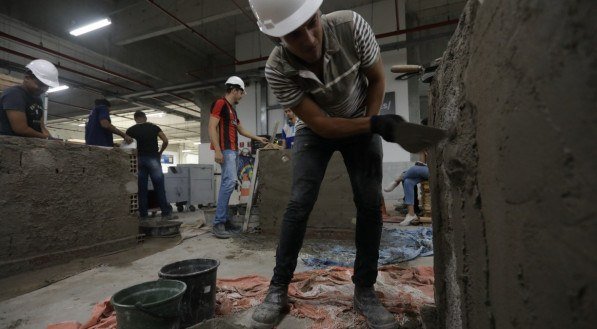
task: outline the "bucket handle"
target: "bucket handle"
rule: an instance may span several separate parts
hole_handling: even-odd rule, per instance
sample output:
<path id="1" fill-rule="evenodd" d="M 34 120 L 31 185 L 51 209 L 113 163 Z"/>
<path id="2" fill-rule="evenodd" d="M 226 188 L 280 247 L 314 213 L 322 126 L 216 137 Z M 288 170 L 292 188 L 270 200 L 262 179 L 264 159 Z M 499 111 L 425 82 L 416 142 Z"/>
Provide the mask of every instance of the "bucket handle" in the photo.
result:
<path id="1" fill-rule="evenodd" d="M 180 317 L 178 316 L 180 315 L 172 316 L 165 316 L 153 313 L 153 312 L 148 309 L 147 309 L 139 302 L 138 302 L 134 304 L 134 305 L 136 309 L 152 317 L 153 317 L 166 320 L 169 320 Z"/>

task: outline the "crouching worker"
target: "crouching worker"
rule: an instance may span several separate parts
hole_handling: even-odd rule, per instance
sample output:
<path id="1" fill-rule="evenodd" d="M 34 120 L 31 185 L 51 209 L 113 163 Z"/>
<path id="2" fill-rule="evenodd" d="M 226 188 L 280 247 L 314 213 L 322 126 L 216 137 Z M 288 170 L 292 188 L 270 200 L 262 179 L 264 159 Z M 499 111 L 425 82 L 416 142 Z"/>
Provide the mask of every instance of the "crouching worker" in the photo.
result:
<path id="1" fill-rule="evenodd" d="M 51 87 L 59 87 L 58 72 L 55 66 L 47 60 L 37 59 L 26 65 L 27 70 L 24 77 L 22 84 L 10 87 L 4 90 L 0 98 L 0 135 L 7 135 L 40 138 L 51 138 L 49 131 L 45 128 L 43 103 L 41 97 Z"/>

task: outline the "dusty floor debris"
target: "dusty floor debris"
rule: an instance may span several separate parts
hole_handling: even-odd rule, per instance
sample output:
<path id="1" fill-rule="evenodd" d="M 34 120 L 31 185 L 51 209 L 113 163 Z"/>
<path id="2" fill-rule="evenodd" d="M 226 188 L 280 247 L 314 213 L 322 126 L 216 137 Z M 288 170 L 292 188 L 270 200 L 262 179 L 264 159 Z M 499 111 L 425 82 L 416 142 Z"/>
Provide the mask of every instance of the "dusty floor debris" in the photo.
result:
<path id="1" fill-rule="evenodd" d="M 257 234 L 237 236 L 226 241 L 216 239 L 204 225 L 203 217 L 201 212 L 177 214 L 184 223 L 181 227 L 181 236 L 174 238 L 149 238 L 132 249 L 105 256 L 80 260 L 46 269 L 0 280 L 0 328 L 46 328 L 48 324 L 72 320 L 82 324 L 87 322 L 95 305 L 120 290 L 132 285 L 157 279 L 160 268 L 175 261 L 194 258 L 205 258 L 218 259 L 222 262 L 218 269 L 218 278 L 233 278 L 241 276 L 257 275 L 263 278 L 270 278 L 275 262 L 275 249 L 277 240 Z M 232 328 L 240 326 L 250 319 L 252 312 L 251 308 L 220 317 L 198 328 Z M 308 328 L 314 322 L 308 318 L 299 318 L 289 314 L 279 324 L 278 329 L 299 329 Z M 418 266 L 429 266 L 433 264 L 433 257 L 420 257 L 412 261 L 401 264 L 405 267 Z M 297 273 L 311 270 L 302 261 L 297 264 Z M 310 246 L 323 240 L 305 240 L 305 251 L 310 251 Z M 347 246 L 353 245 L 353 241 L 346 241 Z M 388 228 L 397 227 L 394 223 Z"/>
<path id="2" fill-rule="evenodd" d="M 297 273 L 289 288 L 291 299 L 291 315 L 300 318 L 308 318 L 314 321 L 310 329 L 339 328 L 364 328 L 364 318 L 353 311 L 353 304 L 352 300 L 354 287 L 351 280 L 352 269 L 343 267 L 330 267 L 330 268 Z M 425 266 L 409 268 L 394 266 L 381 267 L 376 288 L 383 303 L 396 317 L 400 324 L 421 322 L 420 313 L 423 306 L 433 304 L 433 284 L 434 280 L 433 269 Z M 223 317 L 246 310 L 255 306 L 265 297 L 270 281 L 262 276 L 250 275 L 237 278 L 218 280 L 218 287 L 216 312 L 219 317 Z M 85 324 L 74 322 L 66 322 L 49 325 L 46 329 L 116 329 L 116 319 L 114 310 L 107 299 L 95 305 L 90 318 Z M 240 324 L 235 324 L 215 319 L 209 322 L 214 327 L 238 328 Z"/>
<path id="3" fill-rule="evenodd" d="M 364 318 L 353 311 L 353 292 L 354 286 L 351 280 L 352 269 L 343 267 L 332 267 L 325 269 L 307 271 L 296 274 L 289 288 L 289 295 L 291 299 L 291 309 L 290 314 L 297 317 L 313 319 L 312 329 L 335 328 L 349 328 L 362 327 L 364 323 Z M 380 268 L 376 289 L 383 303 L 391 312 L 395 314 L 398 321 L 403 325 L 408 322 L 420 322 L 420 311 L 423 306 L 433 304 L 433 288 L 434 276 L 432 267 L 423 267 L 405 268 L 393 265 Z M 227 315 L 256 306 L 265 297 L 270 280 L 260 276 L 246 276 L 234 279 L 218 279 L 217 314 L 222 315 Z"/>

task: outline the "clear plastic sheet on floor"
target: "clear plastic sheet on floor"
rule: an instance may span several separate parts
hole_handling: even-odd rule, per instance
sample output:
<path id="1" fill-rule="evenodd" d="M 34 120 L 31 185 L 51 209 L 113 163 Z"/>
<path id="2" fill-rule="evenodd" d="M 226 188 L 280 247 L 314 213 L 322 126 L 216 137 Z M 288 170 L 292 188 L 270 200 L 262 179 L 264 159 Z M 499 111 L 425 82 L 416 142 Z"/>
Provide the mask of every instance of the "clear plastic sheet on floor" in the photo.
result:
<path id="1" fill-rule="evenodd" d="M 429 227 L 421 227 L 414 229 L 399 228 L 389 229 L 383 229 L 380 250 L 379 265 L 384 265 L 395 264 L 411 260 L 420 257 L 433 255 L 432 229 Z M 330 266 L 336 266 L 353 267 L 356 250 L 354 245 L 345 246 L 337 244 L 334 242 L 326 242 L 312 245 L 309 252 L 301 254 L 301 259 L 305 265 L 314 268 L 324 268 Z"/>
<path id="2" fill-rule="evenodd" d="M 337 328 L 364 328 L 364 318 L 354 312 L 352 302 L 354 286 L 351 280 L 352 269 L 343 267 L 331 267 L 326 269 L 313 270 L 295 274 L 294 278 L 289 288 L 291 307 L 290 314 L 297 317 L 306 317 L 315 321 L 310 329 Z M 432 267 L 423 267 L 405 268 L 394 265 L 380 267 L 375 287 L 382 302 L 401 324 L 414 321 L 420 322 L 420 311 L 422 306 L 433 304 L 433 288 L 434 276 Z M 218 287 L 216 312 L 219 316 L 223 316 L 238 312 L 258 305 L 264 298 L 269 285 L 269 279 L 258 276 L 246 276 L 233 279 L 218 279 Z"/>

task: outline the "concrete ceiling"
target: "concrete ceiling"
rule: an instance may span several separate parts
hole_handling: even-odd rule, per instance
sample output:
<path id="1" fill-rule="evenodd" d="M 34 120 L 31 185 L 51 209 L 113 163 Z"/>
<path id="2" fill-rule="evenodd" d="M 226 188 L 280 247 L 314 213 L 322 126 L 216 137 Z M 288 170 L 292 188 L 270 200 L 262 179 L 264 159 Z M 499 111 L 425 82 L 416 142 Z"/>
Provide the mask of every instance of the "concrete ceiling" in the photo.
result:
<path id="1" fill-rule="evenodd" d="M 25 64 L 33 58 L 46 58 L 59 66 L 62 82 L 72 87 L 67 92 L 51 94 L 49 105 L 49 124 L 81 133 L 83 129 L 79 125 L 88 113 L 93 100 L 103 95 L 111 99 L 116 113 L 122 117 L 114 121 L 125 128 L 131 123 L 130 118 L 134 110 L 144 108 L 156 112 L 175 113 L 177 118 L 165 116 L 163 125 L 170 126 L 168 133 L 175 138 L 198 138 L 200 113 L 196 101 L 201 93 L 220 92 L 219 88 L 201 90 L 222 82 L 225 77 L 235 72 L 238 61 L 235 48 L 237 35 L 258 31 L 247 0 L 53 0 L 35 1 L 3 0 L 0 4 L 0 14 L 3 22 L 0 26 L 0 66 L 5 74 L 20 78 Z M 406 4 L 408 16 L 423 24 L 457 18 L 465 1 L 445 0 L 408 0 Z M 354 8 L 383 0 L 325 0 L 322 6 L 323 12 Z M 77 37 L 69 35 L 70 30 L 103 17 L 109 17 L 113 23 L 108 27 Z"/>

